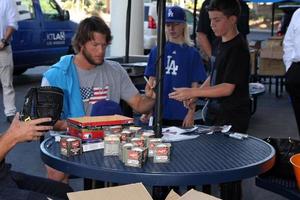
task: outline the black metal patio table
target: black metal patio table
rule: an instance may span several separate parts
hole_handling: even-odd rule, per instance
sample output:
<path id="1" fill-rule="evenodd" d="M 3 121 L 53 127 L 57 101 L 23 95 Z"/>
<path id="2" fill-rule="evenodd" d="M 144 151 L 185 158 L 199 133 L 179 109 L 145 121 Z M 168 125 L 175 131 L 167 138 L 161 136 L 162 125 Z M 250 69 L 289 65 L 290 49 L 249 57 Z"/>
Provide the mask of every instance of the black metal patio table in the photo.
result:
<path id="1" fill-rule="evenodd" d="M 124 184 L 128 183 L 141 182 L 146 185 L 150 186 L 195 185 L 211 184 L 227 182 L 249 178 L 265 172 L 273 166 L 275 159 L 275 152 L 274 148 L 262 140 L 251 136 L 243 140 L 234 139 L 219 133 L 220 134 L 202 135 L 195 139 L 188 140 L 172 143 L 171 162 L 163 164 L 158 164 L 148 160 L 142 168 L 127 167 L 121 162 L 117 156 L 103 156 L 103 149 L 87 152 L 77 156 L 67 157 L 60 154 L 59 143 L 53 142 L 55 138 L 49 138 L 41 143 L 41 159 L 48 165 L 63 172 L 85 178 Z"/>

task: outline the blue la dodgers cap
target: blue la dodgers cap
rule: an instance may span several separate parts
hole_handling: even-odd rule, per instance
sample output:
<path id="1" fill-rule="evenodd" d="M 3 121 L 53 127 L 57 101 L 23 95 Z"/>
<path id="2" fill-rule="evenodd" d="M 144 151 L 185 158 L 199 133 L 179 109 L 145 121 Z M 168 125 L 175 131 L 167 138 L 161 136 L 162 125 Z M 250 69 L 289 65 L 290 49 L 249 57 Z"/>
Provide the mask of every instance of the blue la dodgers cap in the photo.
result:
<path id="1" fill-rule="evenodd" d="M 177 6 L 172 6 L 174 7 L 167 7 L 165 15 L 165 22 L 168 23 L 173 23 L 171 22 L 178 23 L 186 23 L 186 16 L 184 11 L 181 7 Z"/>
<path id="2" fill-rule="evenodd" d="M 123 115 L 122 109 L 121 108 L 119 104 L 111 100 L 101 100 L 92 105 L 93 106 L 91 112 L 91 116 L 101 116 L 112 115 L 116 114 Z"/>

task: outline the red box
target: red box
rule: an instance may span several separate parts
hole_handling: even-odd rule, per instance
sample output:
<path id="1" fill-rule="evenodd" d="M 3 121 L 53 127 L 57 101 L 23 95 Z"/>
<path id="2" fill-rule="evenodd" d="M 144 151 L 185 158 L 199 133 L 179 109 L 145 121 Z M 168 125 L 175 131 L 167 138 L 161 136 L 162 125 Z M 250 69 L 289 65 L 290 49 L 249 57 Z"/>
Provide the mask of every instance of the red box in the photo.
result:
<path id="1" fill-rule="evenodd" d="M 124 125 L 133 124 L 133 118 L 125 117 L 127 116 L 117 115 L 110 115 L 108 116 L 88 116 L 76 118 L 71 118 L 67 119 L 67 120 L 69 131 L 68 131 L 70 135 L 81 138 L 82 140 L 97 139 L 103 139 L 104 135 L 104 128 L 108 126 L 119 125 Z"/>

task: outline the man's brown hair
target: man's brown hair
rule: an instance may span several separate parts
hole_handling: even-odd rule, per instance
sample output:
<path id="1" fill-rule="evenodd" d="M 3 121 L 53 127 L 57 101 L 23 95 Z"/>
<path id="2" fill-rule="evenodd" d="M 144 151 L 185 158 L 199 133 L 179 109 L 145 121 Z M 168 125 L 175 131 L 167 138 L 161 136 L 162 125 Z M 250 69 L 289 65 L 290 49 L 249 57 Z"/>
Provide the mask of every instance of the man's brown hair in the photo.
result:
<path id="1" fill-rule="evenodd" d="M 76 32 L 72 40 L 72 45 L 76 53 L 78 53 L 79 52 L 81 47 L 87 42 L 94 39 L 93 37 L 93 33 L 100 33 L 106 36 L 106 44 L 110 44 L 112 40 L 112 37 L 110 29 L 107 25 L 102 18 L 96 16 L 92 16 L 81 21 Z"/>

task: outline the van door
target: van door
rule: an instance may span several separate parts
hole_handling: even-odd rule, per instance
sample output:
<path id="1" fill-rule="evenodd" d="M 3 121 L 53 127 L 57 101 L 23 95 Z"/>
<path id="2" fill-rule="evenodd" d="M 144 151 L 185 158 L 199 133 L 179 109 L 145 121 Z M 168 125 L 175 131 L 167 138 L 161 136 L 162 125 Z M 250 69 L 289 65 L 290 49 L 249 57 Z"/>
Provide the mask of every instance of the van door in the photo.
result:
<path id="1" fill-rule="evenodd" d="M 20 70 L 22 68 L 26 69 L 26 67 L 39 65 L 38 64 L 42 61 L 39 55 L 41 47 L 40 41 L 41 31 L 40 15 L 37 13 L 37 9 L 39 6 L 35 1 L 29 0 L 17 0 L 17 6 L 19 14 L 18 30 L 13 34 L 12 43 L 14 66 L 15 70 Z"/>
<path id="2" fill-rule="evenodd" d="M 77 24 L 69 20 L 69 16 L 67 11 L 63 11 L 55 0 L 40 0 L 40 4 L 42 17 L 43 21 L 42 26 L 42 35 L 43 45 L 45 56 L 53 58 L 53 61 L 56 62 L 59 57 L 68 53 L 69 49 L 71 45 L 71 38 L 73 37 Z"/>

